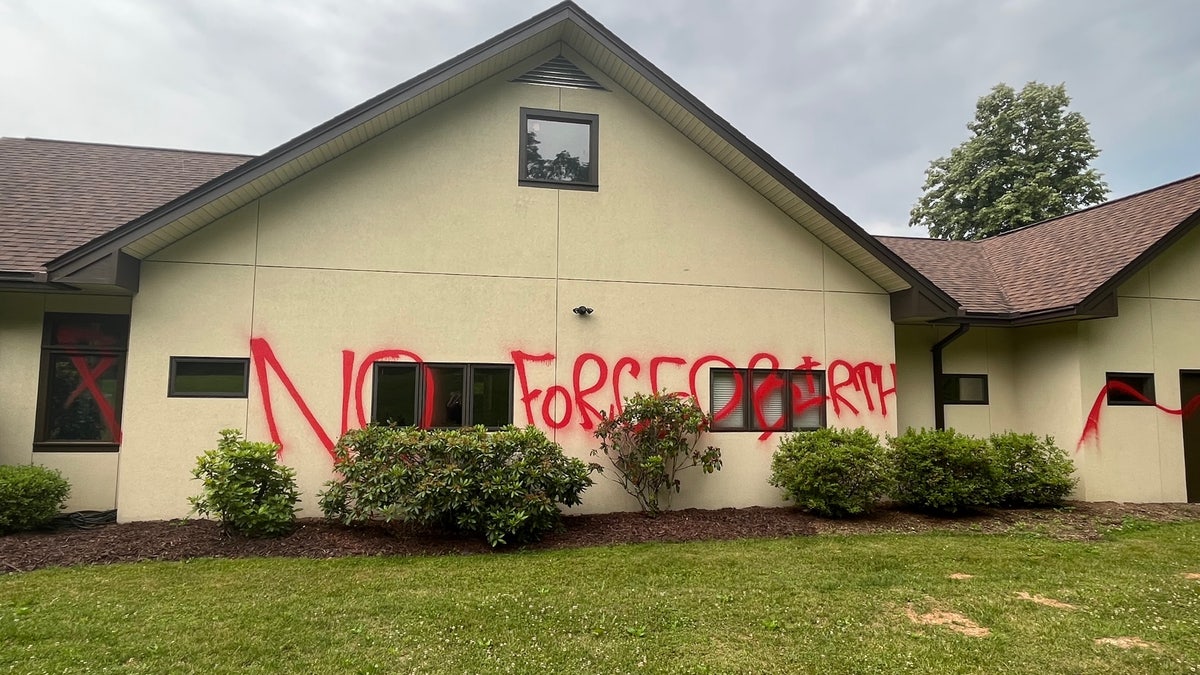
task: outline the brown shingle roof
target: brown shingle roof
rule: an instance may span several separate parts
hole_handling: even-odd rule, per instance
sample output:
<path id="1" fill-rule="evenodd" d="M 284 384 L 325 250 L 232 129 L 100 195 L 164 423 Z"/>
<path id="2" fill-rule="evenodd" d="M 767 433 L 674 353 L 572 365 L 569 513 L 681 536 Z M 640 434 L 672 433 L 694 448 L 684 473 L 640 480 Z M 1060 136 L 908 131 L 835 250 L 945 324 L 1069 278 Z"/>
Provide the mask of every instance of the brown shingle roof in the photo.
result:
<path id="1" fill-rule="evenodd" d="M 43 271 L 45 263 L 246 162 L 251 156 L 33 139 L 0 138 L 0 271 L 27 272 Z"/>
<path id="2" fill-rule="evenodd" d="M 1200 174 L 1156 188 L 987 239 L 968 242 L 892 237 L 879 237 L 881 241 L 954 298 L 967 312 L 989 314 L 1035 313 L 1078 305 L 1200 210 Z"/>

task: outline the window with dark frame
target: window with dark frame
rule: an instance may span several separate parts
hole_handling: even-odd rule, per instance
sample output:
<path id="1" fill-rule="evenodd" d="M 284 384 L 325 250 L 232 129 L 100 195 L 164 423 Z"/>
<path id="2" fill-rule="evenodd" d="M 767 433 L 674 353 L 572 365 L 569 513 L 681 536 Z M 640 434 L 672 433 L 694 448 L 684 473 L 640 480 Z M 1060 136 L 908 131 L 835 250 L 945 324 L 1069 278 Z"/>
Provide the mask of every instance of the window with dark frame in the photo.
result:
<path id="1" fill-rule="evenodd" d="M 985 405 L 989 404 L 988 378 L 987 374 L 944 374 L 942 378 L 942 402 L 946 404 L 969 405 Z"/>
<path id="2" fill-rule="evenodd" d="M 248 397 L 249 375 L 249 358 L 203 357 L 172 357 L 170 359 L 168 390 L 168 397 L 213 398 L 244 398 Z"/>
<path id="3" fill-rule="evenodd" d="M 34 451 L 117 450 L 120 440 L 120 423 L 125 363 L 128 345 L 129 315 L 46 313 L 44 323 L 41 373 L 38 397 L 38 419 L 34 442 Z"/>
<path id="4" fill-rule="evenodd" d="M 594 190 L 598 188 L 598 115 L 591 114 L 520 108 L 519 184 L 529 186 Z"/>
<path id="5" fill-rule="evenodd" d="M 513 366 L 509 364 L 424 364 L 379 362 L 374 365 L 374 388 L 372 422 L 399 426 L 425 426 L 422 419 L 428 406 L 430 412 L 428 428 L 454 428 L 479 425 L 495 429 L 512 423 L 513 399 Z"/>
<path id="6" fill-rule="evenodd" d="M 711 369 L 710 374 L 710 413 L 713 417 L 711 429 L 715 431 L 798 431 L 819 429 L 826 426 L 825 405 L 825 371 L 722 369 Z"/>
<path id="7" fill-rule="evenodd" d="M 1150 373 L 1111 373 L 1106 373 L 1107 404 L 1136 406 L 1143 405 L 1154 405 L 1156 401 L 1154 383 L 1154 375 Z"/>

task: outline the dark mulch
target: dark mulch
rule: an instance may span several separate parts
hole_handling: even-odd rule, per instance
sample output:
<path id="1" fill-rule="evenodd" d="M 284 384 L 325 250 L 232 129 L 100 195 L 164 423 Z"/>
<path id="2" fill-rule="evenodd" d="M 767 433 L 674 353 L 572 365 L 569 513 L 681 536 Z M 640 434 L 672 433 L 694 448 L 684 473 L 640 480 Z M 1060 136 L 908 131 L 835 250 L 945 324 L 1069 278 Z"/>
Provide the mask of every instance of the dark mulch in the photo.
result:
<path id="1" fill-rule="evenodd" d="M 653 519 L 637 513 L 620 513 L 565 516 L 563 529 L 522 550 L 541 550 L 642 542 L 679 542 L 760 537 L 770 538 L 827 534 L 906 533 L 953 531 L 992 533 L 1032 532 L 1060 539 L 1092 540 L 1132 519 L 1156 522 L 1200 521 L 1200 504 L 1137 504 L 1073 502 L 1061 509 L 1037 509 L 988 510 L 955 518 L 928 516 L 886 507 L 870 517 L 847 520 L 823 520 L 791 508 L 689 509 L 668 513 Z M 152 521 L 105 525 L 96 529 L 25 533 L 0 537 L 0 572 L 19 572 L 54 566 L 160 560 L 276 556 L 322 558 L 350 556 L 476 554 L 494 552 L 482 540 L 383 525 L 349 529 L 317 519 L 302 519 L 292 535 L 275 539 L 255 539 L 224 535 L 212 521 Z"/>

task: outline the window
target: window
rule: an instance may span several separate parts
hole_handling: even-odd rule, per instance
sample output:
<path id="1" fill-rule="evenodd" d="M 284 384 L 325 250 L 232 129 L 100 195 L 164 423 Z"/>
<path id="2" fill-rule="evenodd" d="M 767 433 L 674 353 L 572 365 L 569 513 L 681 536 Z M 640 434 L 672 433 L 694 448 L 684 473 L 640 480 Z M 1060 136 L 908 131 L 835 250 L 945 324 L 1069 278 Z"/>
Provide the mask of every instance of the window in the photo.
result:
<path id="1" fill-rule="evenodd" d="M 168 397 L 223 398 L 246 398 L 248 394 L 249 372 L 249 358 L 181 357 L 171 357 L 168 390 Z"/>
<path id="2" fill-rule="evenodd" d="M 1106 373 L 1107 405 L 1155 405 L 1154 378 L 1153 374 L 1147 373 Z"/>
<path id="3" fill-rule="evenodd" d="M 505 364 L 422 364 L 381 362 L 374 365 L 373 421 L 401 426 L 427 426 L 433 428 L 450 428 L 480 425 L 495 429 L 512 423 L 513 366 Z M 421 420 L 428 414 L 427 425 Z"/>
<path id="4" fill-rule="evenodd" d="M 988 394 L 988 382 L 987 375 L 981 374 L 948 374 L 943 376 L 942 383 L 942 402 L 946 404 L 979 405 L 985 405 L 989 403 Z"/>
<path id="5" fill-rule="evenodd" d="M 41 374 L 38 399 L 38 417 L 34 449 L 45 451 L 99 450 L 116 451 L 120 442 L 120 420 L 125 361 L 128 342 L 129 316 L 121 315 L 47 313 L 44 324 Z"/>
<path id="6" fill-rule="evenodd" d="M 710 373 L 712 427 L 713 431 L 758 431 L 779 430 L 792 431 L 817 429 L 825 426 L 825 373 L 820 371 L 750 370 L 712 369 Z"/>
<path id="7" fill-rule="evenodd" d="M 595 190 L 598 185 L 598 115 L 522 108 L 520 118 L 519 181 L 520 185 Z"/>

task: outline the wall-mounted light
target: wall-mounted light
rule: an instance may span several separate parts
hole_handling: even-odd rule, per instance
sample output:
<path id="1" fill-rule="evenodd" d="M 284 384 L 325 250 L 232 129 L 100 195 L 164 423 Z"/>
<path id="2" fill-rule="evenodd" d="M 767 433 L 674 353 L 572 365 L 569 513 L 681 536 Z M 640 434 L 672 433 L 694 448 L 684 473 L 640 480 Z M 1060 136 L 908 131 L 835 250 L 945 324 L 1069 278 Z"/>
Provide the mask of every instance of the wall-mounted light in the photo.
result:
<path id="1" fill-rule="evenodd" d="M 593 313 L 593 308 L 581 305 L 572 309 L 573 313 L 579 316 L 585 316 L 589 315 Z"/>

